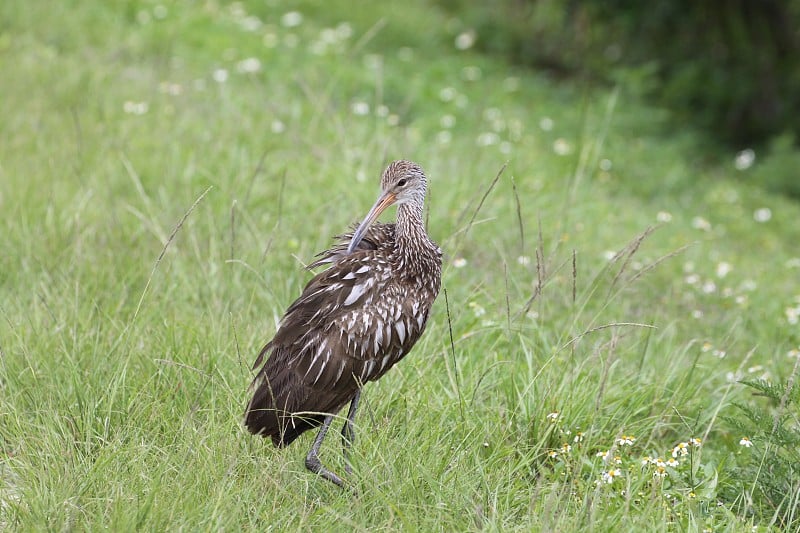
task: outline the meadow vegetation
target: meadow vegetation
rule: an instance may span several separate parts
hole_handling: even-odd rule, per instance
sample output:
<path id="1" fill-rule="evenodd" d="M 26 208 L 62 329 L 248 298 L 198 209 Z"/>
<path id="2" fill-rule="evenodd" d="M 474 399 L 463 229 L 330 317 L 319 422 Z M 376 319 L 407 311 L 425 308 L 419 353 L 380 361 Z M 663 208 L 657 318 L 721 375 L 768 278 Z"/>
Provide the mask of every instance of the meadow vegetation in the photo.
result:
<path id="1" fill-rule="evenodd" d="M 600 88 L 515 67 L 475 51 L 476 34 L 453 14 L 419 1 L 351 6 L 349 2 L 96 1 L 34 2 L 0 4 L 0 67 L 4 75 L 0 114 L 0 528 L 27 530 L 371 530 L 742 531 L 797 528 L 800 514 L 797 468 L 800 289 L 800 205 L 757 184 L 766 171 L 753 151 L 708 158 L 704 138 L 638 98 L 635 87 Z M 418 161 L 429 175 L 428 228 L 445 253 L 443 288 L 425 335 L 405 361 L 364 392 L 353 454 L 355 496 L 305 472 L 303 460 L 311 435 L 280 451 L 241 427 L 253 359 L 310 275 L 302 266 L 371 205 L 384 164 L 399 157 Z M 333 437 L 322 450 L 322 461 L 342 471 L 340 447 Z"/>

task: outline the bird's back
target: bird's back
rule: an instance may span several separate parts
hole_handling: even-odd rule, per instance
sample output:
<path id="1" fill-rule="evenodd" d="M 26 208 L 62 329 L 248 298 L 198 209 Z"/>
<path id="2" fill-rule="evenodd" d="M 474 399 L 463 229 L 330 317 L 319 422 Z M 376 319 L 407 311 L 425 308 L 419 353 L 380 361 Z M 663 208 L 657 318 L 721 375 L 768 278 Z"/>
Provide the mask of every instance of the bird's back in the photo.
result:
<path id="1" fill-rule="evenodd" d="M 375 251 L 381 256 L 385 257 L 389 256 L 395 244 L 395 223 L 378 223 L 369 227 L 364 237 L 358 244 L 356 251 Z M 317 254 L 317 259 L 308 265 L 307 269 L 313 269 L 328 264 L 334 264 L 340 259 L 347 255 L 347 248 L 359 223 L 355 223 L 351 225 L 350 231 L 335 237 L 335 243 L 326 251 Z"/>

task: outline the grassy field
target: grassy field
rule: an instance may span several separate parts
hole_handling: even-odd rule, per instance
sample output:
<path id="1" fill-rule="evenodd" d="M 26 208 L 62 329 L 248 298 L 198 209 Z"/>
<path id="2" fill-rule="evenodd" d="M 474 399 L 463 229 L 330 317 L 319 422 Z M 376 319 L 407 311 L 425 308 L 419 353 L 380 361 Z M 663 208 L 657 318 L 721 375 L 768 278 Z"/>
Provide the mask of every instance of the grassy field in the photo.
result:
<path id="1" fill-rule="evenodd" d="M 423 1 L 352 7 L 346 2 L 93 2 L 3 2 L 0 8 L 0 133 L 0 530 L 356 530 L 737 531 L 766 530 L 799 513 L 797 494 L 789 490 L 774 514 L 755 505 L 773 447 L 738 429 L 735 402 L 765 403 L 737 380 L 762 378 L 785 382 L 797 375 L 800 307 L 800 207 L 748 181 L 747 154 L 731 154 L 725 164 L 708 164 L 701 139 L 638 100 L 632 87 L 601 89 L 551 79 L 471 52 L 469 28 Z M 381 381 L 366 387 L 353 452 L 355 497 L 306 472 L 302 463 L 311 435 L 283 451 L 247 434 L 241 425 L 253 359 L 310 275 L 301 267 L 371 206 L 384 164 L 397 157 L 418 161 L 429 175 L 428 230 L 445 251 L 443 288 L 425 335 L 413 352 Z M 339 439 L 329 439 L 321 460 L 342 472 Z M 733 474 L 752 464 L 751 477 Z"/>

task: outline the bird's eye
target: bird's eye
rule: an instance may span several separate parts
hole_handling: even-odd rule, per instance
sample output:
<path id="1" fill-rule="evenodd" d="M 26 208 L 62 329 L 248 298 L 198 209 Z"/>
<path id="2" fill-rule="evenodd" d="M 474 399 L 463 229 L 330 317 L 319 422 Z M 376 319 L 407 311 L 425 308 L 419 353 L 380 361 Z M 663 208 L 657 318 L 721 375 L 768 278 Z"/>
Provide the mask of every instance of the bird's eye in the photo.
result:
<path id="1" fill-rule="evenodd" d="M 405 178 L 403 178 L 397 182 L 397 186 L 402 187 L 406 185 L 407 181 Z"/>

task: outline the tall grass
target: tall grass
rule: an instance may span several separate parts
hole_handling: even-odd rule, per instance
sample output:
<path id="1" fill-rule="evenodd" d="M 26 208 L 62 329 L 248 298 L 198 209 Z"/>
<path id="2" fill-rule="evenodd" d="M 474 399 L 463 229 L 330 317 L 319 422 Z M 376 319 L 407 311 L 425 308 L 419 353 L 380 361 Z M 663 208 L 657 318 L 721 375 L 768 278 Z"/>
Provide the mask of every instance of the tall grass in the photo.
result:
<path id="1" fill-rule="evenodd" d="M 749 397 L 736 378 L 786 377 L 798 339 L 788 323 L 793 305 L 797 206 L 724 177 L 729 169 L 695 167 L 691 143 L 653 124 L 658 113 L 619 92 L 564 85 L 453 48 L 449 22 L 425 4 L 409 3 L 396 18 L 376 6 L 342 12 L 333 5 L 300 4 L 301 21 L 284 5 L 132 1 L 122 6 L 105 3 L 2 5 L 1 67 L 6 74 L 0 113 L 0 248 L 0 523 L 11 529 L 343 529 L 474 530 L 745 529 L 770 518 L 741 511 L 727 465 L 746 458 L 737 429 L 720 418 Z M 301 267 L 369 206 L 383 164 L 397 156 L 418 160 L 430 177 L 428 229 L 445 251 L 444 287 L 422 341 L 398 367 L 366 389 L 353 452 L 355 497 L 305 472 L 302 459 L 311 437 L 283 451 L 248 435 L 240 426 L 252 360 L 309 276 Z M 644 457 L 669 459 L 677 444 L 702 440 L 662 476 Z M 337 438 L 321 451 L 326 465 L 344 471 Z M 756 223 L 753 211 L 770 208 L 770 222 Z"/>

